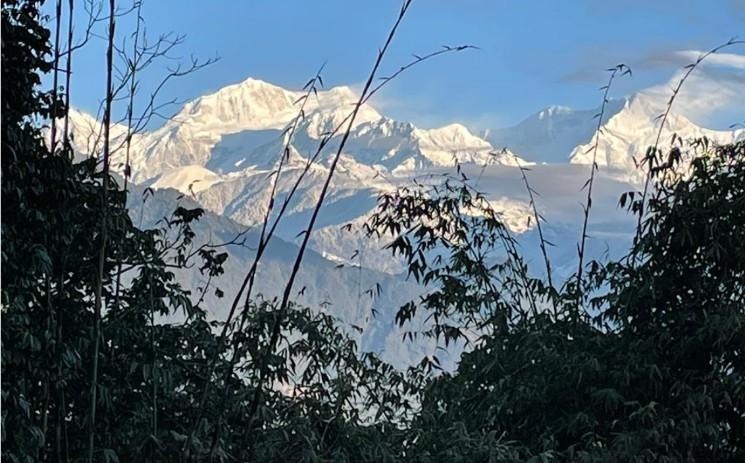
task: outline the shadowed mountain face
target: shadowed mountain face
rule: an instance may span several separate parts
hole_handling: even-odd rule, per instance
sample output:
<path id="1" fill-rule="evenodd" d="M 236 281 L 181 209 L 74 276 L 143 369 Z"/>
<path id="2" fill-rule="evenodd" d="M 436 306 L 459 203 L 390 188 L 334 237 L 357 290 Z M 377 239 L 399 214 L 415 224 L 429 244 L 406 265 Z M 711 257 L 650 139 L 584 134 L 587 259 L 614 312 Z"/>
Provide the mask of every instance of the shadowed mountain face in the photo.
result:
<path id="1" fill-rule="evenodd" d="M 323 310 L 335 316 L 342 327 L 346 328 L 357 341 L 362 350 L 378 352 L 396 365 L 405 365 L 417 361 L 423 352 L 432 353 L 434 347 L 425 342 L 412 345 L 410 349 L 387 352 L 387 345 L 398 346 L 402 333 L 394 324 L 395 312 L 399 306 L 421 294 L 422 288 L 400 276 L 352 265 L 342 265 L 311 250 L 304 255 L 304 264 L 298 274 L 293 301 Z M 242 242 L 220 249 L 228 252 L 230 256 L 225 265 L 225 272 L 220 278 L 212 280 L 205 294 L 205 305 L 216 320 L 225 318 L 247 272 L 252 265 L 259 236 L 259 229 L 250 229 L 227 218 L 207 211 L 201 219 L 195 223 L 196 247 L 208 242 L 215 243 L 229 242 L 244 231 Z M 267 299 L 281 297 L 293 261 L 298 251 L 298 246 L 276 237 L 270 243 L 259 266 L 253 295 Z M 176 205 L 191 208 L 200 206 L 193 200 L 172 189 L 157 189 L 143 204 L 142 197 L 143 189 L 136 186 L 130 192 L 129 206 L 131 217 L 145 228 L 157 227 L 160 220 L 170 214 Z M 177 278 L 195 294 L 201 294 L 209 279 L 195 268 L 177 271 Z M 217 287 L 225 294 L 222 298 L 216 296 Z M 374 298 L 366 291 L 378 288 Z M 362 333 L 352 330 L 352 325 L 362 329 Z M 171 322 L 182 316 L 175 315 Z"/>
<path id="2" fill-rule="evenodd" d="M 578 110 L 561 106 L 550 106 L 532 115 L 513 127 L 483 131 L 484 138 L 496 147 L 508 147 L 522 156 L 534 162 L 553 163 L 563 163 L 567 162 L 574 148 L 579 145 L 590 141 L 597 129 L 597 116 L 601 109 Z M 626 100 L 613 100 L 606 106 L 604 120 L 613 116 L 623 109 Z"/>
<path id="3" fill-rule="evenodd" d="M 473 185 L 484 192 L 517 237 L 535 275 L 543 272 L 530 204 L 517 165 L 529 166 L 528 179 L 539 195 L 536 199 L 537 210 L 546 220 L 544 233 L 555 246 L 550 251 L 557 280 L 569 277 L 575 271 L 577 242 L 585 194 L 582 187 L 588 177 L 597 125 L 596 110 L 576 110 L 553 106 L 532 115 L 515 127 L 476 134 L 458 123 L 428 130 L 383 116 L 371 106 L 363 105 L 341 156 L 299 276 L 298 289 L 306 287 L 299 300 L 315 307 L 323 307 L 343 322 L 365 328 L 359 339 L 364 349 L 380 352 L 398 366 L 416 360 L 421 353 L 435 347 L 424 343 L 402 344 L 392 317 L 398 307 L 423 291 L 400 274 L 404 267 L 383 248 L 386 243 L 363 236 L 361 227 L 376 205 L 377 195 L 401 186 L 437 182 L 458 163 Z M 304 93 L 288 90 L 261 81 L 249 79 L 189 102 L 162 127 L 133 136 L 130 162 L 135 189 L 150 185 L 157 195 L 143 206 L 136 193 L 131 194 L 133 218 L 141 214 L 147 227 L 171 211 L 178 201 L 199 205 L 209 211 L 197 230 L 204 239 L 227 240 L 246 227 L 258 227 L 269 202 L 276 163 L 288 141 L 285 129 L 299 111 L 295 102 Z M 590 257 L 617 256 L 627 248 L 633 221 L 616 207 L 620 194 L 637 188 L 641 175 L 632 161 L 656 140 L 656 119 L 661 109 L 660 102 L 644 92 L 607 104 L 596 159 L 601 168 L 594 191 L 588 246 Z M 305 229 L 341 139 L 337 134 L 309 168 L 276 232 L 276 237 L 260 267 L 257 291 L 271 298 L 281 292 L 297 251 L 298 234 Z M 277 181 L 276 202 L 284 200 L 315 153 L 320 139 L 347 117 L 358 97 L 346 86 L 323 91 L 309 101 L 288 150 L 287 160 Z M 215 318 L 223 318 L 252 260 L 258 234 L 249 231 L 245 248 L 231 247 L 227 271 L 217 284 L 225 291 L 226 299 L 218 299 L 209 291 L 207 301 Z M 75 148 L 81 155 L 96 152 L 100 125 L 93 117 L 77 111 L 70 112 Z M 671 114 L 667 130 L 686 138 L 706 136 L 716 142 L 730 142 L 744 136 L 745 130 L 717 131 L 700 128 L 681 115 Z M 123 172 L 126 128 L 114 125 L 112 166 Z M 205 281 L 196 269 L 179 275 L 195 292 Z M 373 300 L 364 292 L 380 283 L 381 294 Z"/>
<path id="4" fill-rule="evenodd" d="M 225 174 L 242 170 L 252 164 L 262 164 L 266 167 L 272 166 L 276 160 L 276 154 L 268 159 L 260 159 L 258 155 L 261 151 L 269 152 L 268 146 L 273 146 L 275 141 L 281 138 L 281 129 L 265 129 L 263 130 L 247 130 L 222 136 L 220 141 L 212 148 L 211 155 L 205 166 L 208 169 L 220 174 Z M 254 153 L 258 154 L 252 157 Z"/>

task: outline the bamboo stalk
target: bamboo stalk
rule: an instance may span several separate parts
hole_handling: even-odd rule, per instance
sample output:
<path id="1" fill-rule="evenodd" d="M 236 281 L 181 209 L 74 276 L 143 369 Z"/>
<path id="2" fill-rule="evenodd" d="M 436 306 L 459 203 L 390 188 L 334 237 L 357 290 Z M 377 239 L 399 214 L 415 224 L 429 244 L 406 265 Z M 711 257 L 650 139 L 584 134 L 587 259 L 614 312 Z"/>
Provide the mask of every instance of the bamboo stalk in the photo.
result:
<path id="1" fill-rule="evenodd" d="M 112 94 L 113 47 L 115 28 L 115 0 L 109 0 L 109 9 L 108 34 L 106 57 L 106 95 L 103 124 L 103 141 L 102 198 L 103 216 L 101 226 L 101 232 L 96 286 L 95 287 L 93 341 L 93 350 L 88 431 L 88 452 L 87 461 L 90 463 L 94 462 L 96 423 L 98 376 L 98 362 L 100 339 L 100 330 L 102 307 L 102 290 L 105 266 L 108 226 L 109 153 L 110 147 L 110 134 Z"/>

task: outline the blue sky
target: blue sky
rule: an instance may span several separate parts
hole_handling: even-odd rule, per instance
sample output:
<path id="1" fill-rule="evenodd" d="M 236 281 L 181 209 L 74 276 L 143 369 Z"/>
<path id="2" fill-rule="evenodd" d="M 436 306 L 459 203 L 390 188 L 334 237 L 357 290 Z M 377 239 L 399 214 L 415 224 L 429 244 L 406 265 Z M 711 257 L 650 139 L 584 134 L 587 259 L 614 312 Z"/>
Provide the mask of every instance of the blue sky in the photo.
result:
<path id="1" fill-rule="evenodd" d="M 645 0 L 583 1 L 415 0 L 383 65 L 383 74 L 410 60 L 412 53 L 422 54 L 446 45 L 471 44 L 481 49 L 440 57 L 417 67 L 393 83 L 374 104 L 387 115 L 427 127 L 458 121 L 477 128 L 509 126 L 547 105 L 555 104 L 581 108 L 598 106 L 600 98 L 598 89 L 606 79 L 603 69 L 622 62 L 633 68 L 633 78 L 621 80 L 612 93 L 618 97 L 654 85 L 664 85 L 694 51 L 708 49 L 737 35 L 745 39 L 745 0 Z M 207 69 L 172 83 L 162 97 L 187 100 L 250 76 L 291 88 L 300 88 L 323 62 L 327 63 L 323 74 L 325 85 L 360 85 L 398 10 L 400 0 L 255 0 L 249 1 L 145 0 L 143 12 L 150 37 L 173 30 L 187 35 L 176 56 L 221 57 Z M 93 113 L 103 93 L 104 43 L 96 37 L 74 57 L 73 104 Z M 744 105 L 724 102 L 721 110 L 689 114 L 697 122 L 717 128 L 745 120 Z M 745 69 L 721 64 L 711 75 L 741 87 L 745 96 Z M 153 84 L 164 69 L 155 67 L 144 79 L 143 88 Z M 120 33 L 130 33 L 134 22 L 122 18 L 117 26 Z M 745 56 L 745 46 L 732 47 L 733 58 Z M 83 28 L 80 14 L 78 32 Z M 51 0 L 45 8 L 51 12 Z"/>

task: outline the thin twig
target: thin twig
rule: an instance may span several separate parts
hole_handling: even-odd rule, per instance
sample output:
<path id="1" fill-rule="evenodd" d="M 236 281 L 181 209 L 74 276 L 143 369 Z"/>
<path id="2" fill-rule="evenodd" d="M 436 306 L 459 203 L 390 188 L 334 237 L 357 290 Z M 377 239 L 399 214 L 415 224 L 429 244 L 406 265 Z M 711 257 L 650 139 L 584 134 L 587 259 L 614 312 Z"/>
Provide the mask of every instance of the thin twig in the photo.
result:
<path id="1" fill-rule="evenodd" d="M 58 83 L 60 51 L 60 36 L 62 9 L 62 4 L 61 0 L 57 0 L 55 9 L 56 13 L 54 51 L 53 77 L 52 100 L 51 110 L 52 112 L 50 124 L 50 152 L 54 154 L 56 146 L 57 120 L 58 98 Z"/>
<path id="2" fill-rule="evenodd" d="M 519 159 L 514 153 L 513 155 L 518 165 L 524 185 L 529 196 L 530 204 L 538 233 L 540 242 L 539 244 L 544 262 L 546 272 L 546 276 L 549 289 L 552 293 L 549 295 L 552 303 L 555 318 L 558 315 L 556 303 L 553 293 L 556 290 L 553 284 L 551 264 L 547 249 L 548 242 L 545 238 L 542 227 L 543 218 L 538 211 L 534 195 L 534 191 L 529 182 L 526 173 L 529 169 L 520 164 Z"/>
<path id="3" fill-rule="evenodd" d="M 139 60 L 138 41 L 140 34 L 140 27 L 142 19 L 141 12 L 142 2 L 138 2 L 136 17 L 137 24 L 134 32 L 133 49 L 133 55 L 131 59 L 126 60 L 130 69 L 128 77 L 130 85 L 129 90 L 129 100 L 127 108 L 127 126 L 125 162 L 123 183 L 124 203 L 123 207 L 126 207 L 128 192 L 128 183 L 130 172 L 129 160 L 132 136 L 132 117 L 136 84 L 136 68 Z M 121 258 L 117 264 L 117 269 L 115 285 L 115 293 L 114 300 L 115 308 L 119 306 L 122 270 L 122 263 Z M 118 247 L 121 248 L 121 243 L 117 243 Z"/>
<path id="4" fill-rule="evenodd" d="M 260 360 L 259 377 L 251 403 L 247 420 L 247 427 L 249 433 L 252 428 L 253 422 L 262 395 L 263 385 L 268 372 L 267 368 L 269 356 L 273 352 L 280 333 L 284 315 L 288 307 L 290 295 L 312 232 L 320 210 L 322 206 L 341 154 L 352 130 L 353 124 L 376 75 L 383 58 L 399 26 L 413 0 L 404 0 L 399 15 L 389 33 L 384 45 L 379 51 L 375 62 L 361 93 L 360 97 L 352 113 L 329 169 L 327 176 L 312 214 L 307 228 L 304 233 L 303 239 L 283 294 L 278 313 L 273 326 L 270 340 L 265 353 Z"/>
<path id="5" fill-rule="evenodd" d="M 603 98 L 599 113 L 596 116 L 598 119 L 594 143 L 588 151 L 593 151 L 590 176 L 583 188 L 587 188 L 587 195 L 585 204 L 583 208 L 583 220 L 582 229 L 578 251 L 578 265 L 576 285 L 577 299 L 577 312 L 582 304 L 582 283 L 584 264 L 585 249 L 590 212 L 592 205 L 592 194 L 595 176 L 598 170 L 598 166 L 596 160 L 602 131 L 603 117 L 605 113 L 606 106 L 609 102 L 608 96 L 614 80 L 618 73 L 625 75 L 631 75 L 631 69 L 624 64 L 620 64 L 612 68 L 609 68 L 610 75 L 607 84 L 600 89 L 603 90 Z"/>
<path id="6" fill-rule="evenodd" d="M 314 154 L 308 158 L 304 167 L 296 178 L 294 183 L 289 192 L 285 197 L 264 240 L 259 245 L 255 259 L 245 277 L 223 326 L 223 332 L 219 338 L 219 347 L 216 351 L 216 356 L 221 352 L 227 330 L 235 313 L 237 302 L 243 295 L 244 291 L 249 288 L 246 294 L 243 313 L 246 317 L 250 300 L 250 296 L 253 283 L 261 256 L 268 245 L 274 233 L 307 173 L 320 156 L 324 149 L 338 132 L 351 118 L 355 111 L 349 114 L 335 127 L 322 137 Z M 391 81 L 410 68 L 422 62 L 437 56 L 447 53 L 460 51 L 475 47 L 467 46 L 446 47 L 423 56 L 415 56 L 414 60 L 401 67 L 389 76 L 382 79 L 379 84 L 360 97 L 361 104 L 365 104 L 369 99 Z M 190 457 L 190 444 L 193 439 L 196 428 L 201 420 L 197 420 L 183 448 L 183 456 L 187 461 Z M 200 410 L 203 410 L 206 402 L 206 393 L 204 389 L 200 403 Z M 244 325 L 243 319 L 240 324 L 239 332 Z M 234 354 L 239 353 L 240 349 L 233 349 Z M 354 106 L 356 111 L 359 106 Z M 204 414 L 200 411 L 199 416 Z M 271 202 L 275 198 L 270 198 Z"/>
<path id="7" fill-rule="evenodd" d="M 63 149 L 70 149 L 69 142 L 69 119 L 71 84 L 72 49 L 71 45 L 73 38 L 73 24 L 74 0 L 69 0 L 69 11 L 67 37 L 68 47 L 68 52 L 66 58 L 65 81 L 65 108 L 63 134 Z"/>

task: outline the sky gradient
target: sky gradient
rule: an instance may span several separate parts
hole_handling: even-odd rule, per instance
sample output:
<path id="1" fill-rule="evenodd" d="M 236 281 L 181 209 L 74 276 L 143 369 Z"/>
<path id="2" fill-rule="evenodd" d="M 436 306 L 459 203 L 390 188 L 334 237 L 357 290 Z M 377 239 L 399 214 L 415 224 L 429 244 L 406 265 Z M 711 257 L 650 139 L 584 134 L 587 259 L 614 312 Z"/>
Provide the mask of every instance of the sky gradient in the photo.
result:
<path id="1" fill-rule="evenodd" d="M 472 44 L 480 49 L 440 57 L 417 67 L 396 81 L 372 103 L 386 115 L 427 127 L 458 121 L 475 128 L 507 127 L 550 104 L 589 109 L 601 103 L 598 88 L 606 81 L 605 68 L 624 62 L 634 70 L 633 78 L 620 80 L 611 93 L 619 97 L 644 88 L 664 84 L 700 50 L 706 50 L 735 36 L 745 37 L 745 0 L 665 0 L 563 1 L 415 0 L 383 65 L 383 75 L 411 59 L 413 53 L 422 54 L 444 45 Z M 361 84 L 398 10 L 400 0 L 296 0 L 266 1 L 145 0 L 143 11 L 150 37 L 173 30 L 187 35 L 176 56 L 221 57 L 210 68 L 172 83 L 162 97 L 187 100 L 250 76 L 290 88 L 300 88 L 323 62 L 327 62 L 323 75 L 326 86 Z M 73 104 L 93 113 L 103 93 L 104 43 L 99 36 L 74 55 Z M 687 115 L 700 124 L 718 129 L 745 120 L 744 101 L 729 97 L 723 99 L 721 110 Z M 745 45 L 729 49 L 736 64 L 712 65 L 711 78 L 727 80 L 736 95 L 739 84 L 745 96 L 745 65 L 737 67 L 737 58 L 745 56 Z M 155 67 L 144 77 L 143 88 L 155 83 L 164 69 Z M 132 33 L 133 21 L 124 17 L 117 25 L 119 33 Z M 83 30 L 84 14 L 78 11 L 78 33 Z M 46 11 L 52 12 L 53 2 L 47 2 Z"/>

